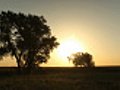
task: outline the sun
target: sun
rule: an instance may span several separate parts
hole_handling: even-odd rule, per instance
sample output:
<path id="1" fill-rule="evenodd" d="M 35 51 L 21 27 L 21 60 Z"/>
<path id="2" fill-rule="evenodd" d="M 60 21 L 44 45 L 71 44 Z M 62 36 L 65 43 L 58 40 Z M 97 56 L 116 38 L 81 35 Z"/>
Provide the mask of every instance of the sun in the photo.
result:
<path id="1" fill-rule="evenodd" d="M 59 56 L 64 60 L 62 61 L 68 61 L 67 58 L 69 56 L 73 53 L 80 52 L 84 52 L 83 48 L 81 44 L 74 40 L 69 40 L 62 42 L 58 48 L 58 52 Z"/>

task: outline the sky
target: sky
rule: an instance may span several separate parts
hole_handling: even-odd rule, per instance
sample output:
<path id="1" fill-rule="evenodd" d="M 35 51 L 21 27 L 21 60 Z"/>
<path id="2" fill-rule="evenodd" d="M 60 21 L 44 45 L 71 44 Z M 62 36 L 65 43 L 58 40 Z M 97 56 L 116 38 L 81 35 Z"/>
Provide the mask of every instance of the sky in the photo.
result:
<path id="1" fill-rule="evenodd" d="M 34 14 L 39 16 L 43 15 L 47 21 L 47 25 L 49 25 L 51 29 L 52 33 L 52 35 L 56 36 L 58 41 L 61 45 L 66 42 L 71 40 L 75 41 L 80 44 L 84 52 L 88 52 L 93 55 L 93 61 L 95 61 L 95 65 L 97 66 L 114 65 L 120 65 L 120 0 L 0 0 L 0 12 L 10 10 L 17 13 L 20 12 L 27 14 Z M 70 63 L 62 58 L 58 52 L 58 49 L 60 46 L 58 48 L 54 50 L 51 54 L 51 58 L 49 59 L 47 64 L 43 64 L 42 66 L 72 66 L 72 63 Z M 13 58 L 7 57 L 9 58 L 4 58 L 4 60 L 0 61 L 0 66 L 16 66 L 16 62 Z"/>

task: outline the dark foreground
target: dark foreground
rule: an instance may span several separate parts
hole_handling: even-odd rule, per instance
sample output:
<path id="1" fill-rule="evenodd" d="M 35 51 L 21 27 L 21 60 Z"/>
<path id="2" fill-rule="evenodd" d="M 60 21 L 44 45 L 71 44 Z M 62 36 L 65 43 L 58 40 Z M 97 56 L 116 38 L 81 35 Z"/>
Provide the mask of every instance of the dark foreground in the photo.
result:
<path id="1" fill-rule="evenodd" d="M 0 68 L 0 90 L 120 90 L 120 67 L 108 67 L 100 68 L 102 67 L 96 68 L 57 68 L 53 67 L 55 68 L 40 68 L 33 70 L 32 70 L 31 74 L 26 73 L 27 71 L 28 70 L 24 70 L 20 72 L 18 72 L 17 68 Z"/>

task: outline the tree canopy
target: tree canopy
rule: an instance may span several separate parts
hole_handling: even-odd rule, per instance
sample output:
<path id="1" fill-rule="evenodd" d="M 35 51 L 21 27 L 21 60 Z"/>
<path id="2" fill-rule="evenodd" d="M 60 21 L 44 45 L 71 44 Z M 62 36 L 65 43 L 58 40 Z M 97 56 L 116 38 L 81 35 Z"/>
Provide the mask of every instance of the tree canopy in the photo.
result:
<path id="1" fill-rule="evenodd" d="M 9 55 L 16 58 L 17 63 L 19 68 L 22 67 L 33 67 L 35 64 L 46 63 L 47 61 L 50 57 L 50 52 L 60 44 L 56 41 L 57 39 L 56 37 L 51 35 L 51 31 L 50 27 L 45 23 L 47 23 L 46 19 L 42 16 L 38 16 L 30 14 L 26 15 L 22 13 L 15 13 L 11 11 L 6 11 L 8 12 L 2 11 L 0 14 L 0 59 L 1 59 L 5 56 Z"/>
<path id="2" fill-rule="evenodd" d="M 78 53 L 75 53 L 68 57 L 68 60 L 73 62 L 73 63 L 77 68 L 77 66 L 84 67 L 94 67 L 95 65 L 93 60 L 92 62 L 92 55 L 88 54 L 90 53 L 76 52 Z"/>

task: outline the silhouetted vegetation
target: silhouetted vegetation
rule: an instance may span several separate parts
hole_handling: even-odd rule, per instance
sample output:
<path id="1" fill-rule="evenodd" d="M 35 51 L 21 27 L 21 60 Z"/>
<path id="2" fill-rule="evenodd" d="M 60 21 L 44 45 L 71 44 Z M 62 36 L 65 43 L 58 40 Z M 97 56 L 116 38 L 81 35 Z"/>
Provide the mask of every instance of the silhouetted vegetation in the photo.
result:
<path id="1" fill-rule="evenodd" d="M 105 67 L 87 68 L 67 67 L 59 67 L 61 68 L 53 67 L 43 67 L 42 69 L 40 68 L 36 69 L 38 70 L 33 69 L 31 70 L 32 72 L 29 76 L 28 74 L 24 74 L 25 73 L 23 70 L 23 74 L 18 74 L 16 73 L 17 69 L 18 68 L 0 68 L 0 90 L 120 90 L 120 67 Z"/>
<path id="2" fill-rule="evenodd" d="M 38 65 L 44 62 L 45 64 L 50 57 L 50 53 L 53 49 L 59 45 L 60 44 L 56 41 L 56 37 L 52 36 L 51 33 L 51 29 L 46 25 L 46 21 L 47 22 L 43 16 L 38 16 L 30 14 L 26 15 L 22 13 L 16 13 L 9 11 L 8 12 L 2 11 L 0 14 L 0 59 L 9 55 L 12 56 L 14 56 L 16 59 L 17 65 L 18 63 L 18 68 L 23 67 L 33 67 Z"/>
<path id="3" fill-rule="evenodd" d="M 78 53 L 72 54 L 72 55 L 68 57 L 68 60 L 73 62 L 73 63 L 77 68 L 77 66 L 84 67 L 94 67 L 95 65 L 93 61 L 92 60 L 92 55 L 88 54 L 90 53 L 76 52 Z"/>

